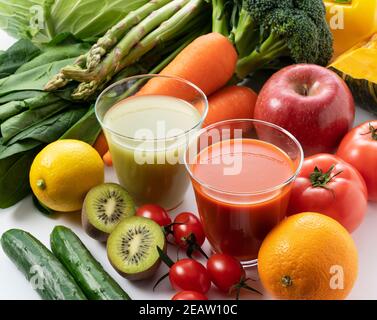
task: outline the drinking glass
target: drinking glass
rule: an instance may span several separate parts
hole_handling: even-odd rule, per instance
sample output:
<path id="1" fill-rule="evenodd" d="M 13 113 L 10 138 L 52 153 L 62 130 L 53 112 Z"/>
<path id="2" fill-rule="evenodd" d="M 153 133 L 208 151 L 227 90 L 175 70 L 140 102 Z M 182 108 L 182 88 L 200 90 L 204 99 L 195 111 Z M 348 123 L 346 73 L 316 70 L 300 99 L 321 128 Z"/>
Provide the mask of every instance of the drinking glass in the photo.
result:
<path id="1" fill-rule="evenodd" d="M 201 220 L 203 224 L 206 236 L 214 252 L 229 254 L 237 258 L 246 266 L 251 266 L 256 264 L 257 255 L 262 242 L 270 231 L 285 218 L 292 185 L 301 169 L 304 157 L 302 148 L 296 138 L 287 131 L 273 124 L 263 121 L 248 119 L 235 119 L 216 123 L 200 131 L 191 141 L 186 151 L 185 160 L 186 168 L 190 175 Z"/>
<path id="2" fill-rule="evenodd" d="M 185 80 L 168 76 L 154 75 L 141 75 L 124 79 L 115 83 L 103 91 L 96 103 L 95 108 L 96 114 L 106 137 L 113 160 L 113 164 L 120 183 L 131 195 L 138 205 L 149 203 L 158 204 L 168 210 L 175 208 L 182 202 L 190 180 L 184 166 L 184 153 L 191 136 L 200 130 L 208 110 L 208 103 L 205 94 L 193 84 Z M 151 94 L 150 88 L 157 84 L 159 88 L 158 94 Z M 131 134 L 125 134 L 129 128 L 135 128 L 135 132 Z M 187 117 L 188 121 L 182 121 L 177 115 Z M 179 113 L 186 112 L 192 112 L 192 117 Z M 193 124 L 185 131 L 188 122 Z M 127 116 L 121 117 L 121 112 L 126 112 Z M 137 98 L 139 103 L 135 104 Z M 148 113 L 143 113 L 146 109 Z"/>

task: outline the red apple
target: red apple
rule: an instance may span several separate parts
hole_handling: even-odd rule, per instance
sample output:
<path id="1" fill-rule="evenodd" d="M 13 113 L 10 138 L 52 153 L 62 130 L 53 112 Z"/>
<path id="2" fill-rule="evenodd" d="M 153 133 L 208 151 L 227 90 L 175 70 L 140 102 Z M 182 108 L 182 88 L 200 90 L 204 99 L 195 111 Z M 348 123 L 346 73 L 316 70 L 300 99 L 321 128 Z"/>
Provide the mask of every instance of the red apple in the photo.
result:
<path id="1" fill-rule="evenodd" d="M 345 82 L 337 75 L 328 69 L 316 65 L 304 64 L 299 64 L 284 68 L 272 76 L 263 87 L 258 98 L 255 109 L 255 119 L 271 122 L 284 128 L 293 134 L 300 142 L 307 156 L 319 153 L 331 153 L 337 146 L 343 137 L 352 127 L 355 115 L 355 106 L 353 97 Z"/>

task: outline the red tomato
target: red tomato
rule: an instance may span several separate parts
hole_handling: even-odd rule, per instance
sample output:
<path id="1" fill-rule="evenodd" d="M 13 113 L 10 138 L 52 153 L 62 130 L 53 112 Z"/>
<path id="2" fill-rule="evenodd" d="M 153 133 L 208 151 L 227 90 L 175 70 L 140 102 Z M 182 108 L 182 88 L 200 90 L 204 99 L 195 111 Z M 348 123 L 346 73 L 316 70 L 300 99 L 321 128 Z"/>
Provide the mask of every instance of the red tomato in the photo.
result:
<path id="1" fill-rule="evenodd" d="M 138 208 L 135 215 L 151 219 L 163 227 L 168 225 L 172 223 L 171 219 L 169 215 L 165 209 L 157 205 L 150 204 L 146 204 Z"/>
<path id="2" fill-rule="evenodd" d="M 337 152 L 338 156 L 355 167 L 363 177 L 367 185 L 369 200 L 373 201 L 377 201 L 377 120 L 366 122 L 350 131 L 344 138 L 341 143 Z"/>
<path id="3" fill-rule="evenodd" d="M 187 248 L 188 244 L 186 240 L 190 237 L 191 234 L 195 235 L 196 243 L 199 247 L 202 246 L 205 240 L 205 236 L 203 228 L 201 223 L 198 217 L 191 213 L 187 212 L 183 212 L 176 217 L 174 221 L 173 228 L 173 233 L 175 241 L 178 246 L 182 248 Z"/>
<path id="4" fill-rule="evenodd" d="M 301 172 L 293 185 L 291 197 L 288 210 L 288 215 L 296 214 L 302 212 L 316 212 L 324 214 L 333 218 L 339 222 L 350 232 L 354 231 L 361 223 L 367 209 L 367 190 L 364 180 L 355 168 L 348 164 L 338 157 L 330 154 L 320 154 L 305 159 Z"/>
<path id="5" fill-rule="evenodd" d="M 207 269 L 203 265 L 196 261 L 192 259 L 183 259 L 178 261 L 170 268 L 169 275 L 170 282 L 173 288 L 178 291 L 194 291 L 206 294 L 210 288 L 211 284 L 210 278 Z"/>
<path id="6" fill-rule="evenodd" d="M 224 254 L 214 254 L 208 259 L 207 264 L 207 269 L 210 275 L 212 281 L 222 292 L 229 293 L 230 289 L 234 286 L 241 283 L 241 281 L 245 280 L 245 272 L 241 264 L 238 260 L 231 256 Z"/>
<path id="7" fill-rule="evenodd" d="M 199 292 L 191 291 L 183 291 L 178 293 L 172 297 L 172 300 L 208 300 L 208 298 L 203 294 Z"/>

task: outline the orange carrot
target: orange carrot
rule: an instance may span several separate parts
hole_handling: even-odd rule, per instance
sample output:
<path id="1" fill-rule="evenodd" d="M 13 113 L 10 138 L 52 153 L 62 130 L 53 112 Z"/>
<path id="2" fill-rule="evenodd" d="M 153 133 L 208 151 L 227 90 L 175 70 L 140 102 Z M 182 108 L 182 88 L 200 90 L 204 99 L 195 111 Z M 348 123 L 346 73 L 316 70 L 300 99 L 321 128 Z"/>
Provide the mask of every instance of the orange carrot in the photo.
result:
<path id="1" fill-rule="evenodd" d="M 209 97 L 209 111 L 203 125 L 204 127 L 219 121 L 234 119 L 250 119 L 253 117 L 255 104 L 257 99 L 257 94 L 249 88 L 241 86 L 229 86 L 220 90 Z"/>
<path id="2" fill-rule="evenodd" d="M 103 132 L 101 132 L 94 144 L 93 146 L 97 151 L 100 155 L 102 157 L 107 153 L 109 149 L 106 138 Z"/>
<path id="3" fill-rule="evenodd" d="M 106 166 L 110 167 L 113 166 L 112 155 L 111 157 L 110 151 L 106 151 L 108 152 L 103 156 L 103 160 Z"/>
<path id="4" fill-rule="evenodd" d="M 196 39 L 183 50 L 160 74 L 182 78 L 198 86 L 207 96 L 221 88 L 232 78 L 235 70 L 238 57 L 235 49 L 229 40 L 225 37 L 217 33 L 212 33 L 202 36 Z M 194 90 L 186 85 L 169 79 L 156 78 L 151 80 L 140 90 L 138 94 L 151 95 L 168 95 L 183 99 L 191 102 L 197 96 Z"/>

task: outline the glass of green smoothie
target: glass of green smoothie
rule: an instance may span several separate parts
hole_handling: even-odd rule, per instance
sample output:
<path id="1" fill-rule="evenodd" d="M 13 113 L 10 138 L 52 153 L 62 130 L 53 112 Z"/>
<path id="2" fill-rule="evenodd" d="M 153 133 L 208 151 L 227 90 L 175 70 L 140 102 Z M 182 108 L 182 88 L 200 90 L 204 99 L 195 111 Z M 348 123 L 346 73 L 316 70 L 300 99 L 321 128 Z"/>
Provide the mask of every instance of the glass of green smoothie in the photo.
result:
<path id="1" fill-rule="evenodd" d="M 184 160 L 184 153 L 191 137 L 200 130 L 208 111 L 208 102 L 204 93 L 195 85 L 185 80 L 168 76 L 154 75 L 141 75 L 124 79 L 115 83 L 103 91 L 97 100 L 95 108 L 97 117 L 104 131 L 112 157 L 115 170 L 120 183 L 133 197 L 138 205 L 149 203 L 157 204 L 168 210 L 176 208 L 183 200 L 190 181 L 185 169 Z"/>

